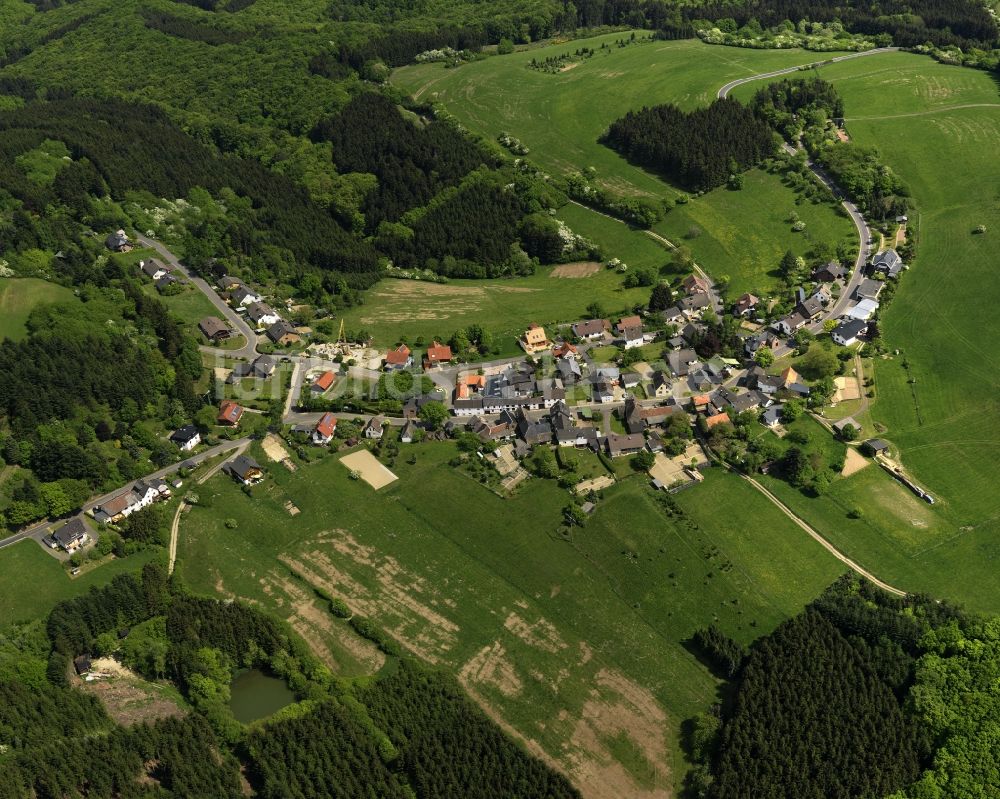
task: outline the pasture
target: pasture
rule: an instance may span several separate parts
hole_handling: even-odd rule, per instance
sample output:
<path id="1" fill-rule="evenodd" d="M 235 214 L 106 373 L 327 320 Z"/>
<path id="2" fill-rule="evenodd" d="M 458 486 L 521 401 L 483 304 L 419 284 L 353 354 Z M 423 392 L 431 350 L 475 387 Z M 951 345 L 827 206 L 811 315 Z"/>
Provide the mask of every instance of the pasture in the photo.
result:
<path id="1" fill-rule="evenodd" d="M 680 191 L 634 165 L 597 141 L 609 124 L 629 110 L 670 101 L 687 110 L 711 103 L 719 87 L 734 78 L 816 60 L 816 55 L 799 50 L 773 51 L 713 47 L 697 41 L 643 42 L 619 49 L 614 43 L 628 34 L 609 35 L 531 49 L 446 70 L 439 64 L 409 66 L 393 72 L 392 82 L 421 101 L 437 101 L 473 131 L 492 141 L 501 132 L 511 133 L 531 149 L 527 158 L 546 170 L 560 175 L 593 168 L 596 182 L 613 193 L 673 201 Z M 804 202 L 776 176 L 756 169 L 748 174 L 742 191 L 717 190 L 673 208 L 655 230 L 677 244 L 685 244 L 712 276 L 729 275 L 734 291 L 770 292 L 776 285 L 774 270 L 786 248 L 803 255 L 816 241 L 833 245 L 852 236 L 853 227 L 831 204 Z M 528 69 L 528 63 L 585 47 L 597 48 L 596 56 L 578 59 L 575 68 L 554 74 Z M 794 210 L 808 226 L 803 233 L 793 233 L 788 217 Z M 695 227 L 700 234 L 688 240 L 684 239 Z M 580 226 L 578 232 L 589 235 L 589 227 Z M 612 46 L 600 51 L 602 42 Z"/>
<path id="2" fill-rule="evenodd" d="M 27 335 L 25 324 L 32 310 L 37 306 L 44 303 L 61 302 L 73 299 L 72 291 L 60 285 L 36 278 L 0 278 L 0 340 L 7 338 L 18 341 Z"/>
<path id="3" fill-rule="evenodd" d="M 885 342 L 901 355 L 873 361 L 877 398 L 871 417 L 886 429 L 882 435 L 898 447 L 905 467 L 940 501 L 920 524 L 888 516 L 877 535 L 863 535 L 849 544 L 868 547 L 867 565 L 889 581 L 899 577 L 903 587 L 923 588 L 983 610 L 997 611 L 1000 582 L 992 565 L 1000 554 L 1000 495 L 996 490 L 996 466 L 1000 443 L 1000 417 L 997 412 L 1000 322 L 993 310 L 1000 295 L 995 266 L 996 236 L 1000 234 L 1000 168 L 995 157 L 1000 145 L 1000 98 L 995 80 L 984 72 L 943 65 L 916 55 L 899 53 L 874 56 L 821 68 L 818 75 L 833 82 L 844 98 L 847 130 L 858 144 L 877 146 L 890 166 L 908 183 L 917 207 L 910 226 L 919 235 L 918 254 L 881 321 Z M 834 516 L 828 531 L 832 537 L 854 525 Z M 861 473 L 850 480 L 875 482 L 875 475 Z M 988 227 L 984 235 L 972 233 L 980 223 Z M 866 502 L 862 484 L 858 489 L 859 502 Z"/>
<path id="4" fill-rule="evenodd" d="M 411 343 L 418 337 L 447 341 L 455 331 L 473 324 L 481 324 L 494 335 L 504 357 L 518 354 L 517 340 L 529 323 L 536 322 L 550 328 L 559 323 L 570 323 L 585 316 L 588 305 L 597 300 L 610 313 L 626 310 L 638 303 L 648 303 L 650 288 L 623 289 L 623 275 L 605 268 L 579 277 L 568 277 L 557 267 L 542 267 L 533 276 L 499 280 L 451 280 L 443 284 L 410 280 L 386 279 L 365 294 L 365 304 L 346 310 L 343 315 L 350 330 L 366 330 L 373 335 L 377 347 L 394 345 L 405 332 Z M 670 255 L 660 244 L 620 223 L 575 205 L 561 209 L 560 217 L 575 230 L 586 231 L 587 237 L 601 246 L 607 257 L 618 256 L 632 268 L 645 267 L 658 270 L 669 261 Z"/>
<path id="5" fill-rule="evenodd" d="M 633 476 L 608 489 L 586 526 L 565 537 L 558 534 L 562 510 L 570 496 L 553 482 L 530 478 L 512 499 L 501 499 L 461 471 L 446 466 L 456 451 L 450 443 L 405 446 L 392 468 L 400 479 L 375 494 L 331 456 L 302 466 L 294 473 L 270 467 L 268 480 L 248 496 L 222 475 L 205 484 L 212 507 L 195 507 L 182 521 L 178 569 L 194 591 L 257 600 L 285 617 L 338 673 L 361 675 L 380 667 L 382 661 L 326 609 L 318 594 L 339 597 L 356 612 L 373 619 L 413 655 L 453 672 L 482 706 L 570 773 L 589 797 L 661 797 L 678 785 L 686 768 L 678 742 L 680 723 L 713 699 L 716 683 L 683 644 L 697 628 L 715 621 L 739 640 L 747 643 L 802 607 L 841 572 L 839 565 L 760 496 L 728 474 L 710 472 L 705 484 L 676 497 L 683 515 L 667 516 L 643 477 Z M 292 518 L 284 507 L 290 499 L 302 512 Z M 226 529 L 226 518 L 237 520 L 237 529 Z"/>
<path id="6" fill-rule="evenodd" d="M 148 550 L 123 558 L 110 560 L 93 569 L 85 570 L 79 577 L 71 578 L 62 563 L 45 552 L 36 541 L 27 540 L 0 550 L 0 629 L 12 623 L 45 617 L 55 604 L 86 592 L 90 587 L 104 585 L 119 573 L 138 571 L 145 563 L 158 555 L 157 550 Z"/>

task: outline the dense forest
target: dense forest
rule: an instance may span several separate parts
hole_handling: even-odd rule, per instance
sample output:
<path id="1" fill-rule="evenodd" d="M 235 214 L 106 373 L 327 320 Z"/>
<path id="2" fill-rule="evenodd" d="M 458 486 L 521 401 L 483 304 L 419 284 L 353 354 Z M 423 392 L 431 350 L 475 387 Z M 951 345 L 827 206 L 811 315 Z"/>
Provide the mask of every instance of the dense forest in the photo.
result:
<path id="1" fill-rule="evenodd" d="M 983 747 L 1000 729 L 1000 717 L 994 714 L 1000 700 L 994 684 L 980 681 L 997 673 L 997 621 L 974 618 L 949 605 L 921 596 L 894 597 L 857 578 L 846 575 L 801 613 L 755 643 L 733 673 L 730 699 L 690 723 L 690 746 L 700 763 L 689 776 L 688 787 L 694 795 L 714 799 L 769 796 L 884 797 L 911 799 L 934 796 L 940 799 L 992 795 L 1000 786 L 1000 765 L 994 752 L 984 758 Z M 719 631 L 699 637 L 699 645 L 715 653 L 738 651 Z M 975 711 L 945 711 L 948 701 L 960 702 Z"/>
<path id="2" fill-rule="evenodd" d="M 150 564 L 138 575 L 119 575 L 109 585 L 58 605 L 51 612 L 41 637 L 26 630 L 19 647 L 0 637 L 0 798 L 116 796 L 241 797 L 241 766 L 258 796 L 368 799 L 375 796 L 426 799 L 477 796 L 504 799 L 572 799 L 579 796 L 566 780 L 523 751 L 467 700 L 454 680 L 404 659 L 385 675 L 358 688 L 336 680 L 280 622 L 246 605 L 190 596 L 168 581 L 162 566 Z M 195 712 L 127 729 L 114 725 L 99 700 L 78 691 L 68 677 L 70 658 L 92 652 L 114 653 L 149 679 L 170 678 L 183 692 Z M 229 683 L 237 669 L 258 666 L 286 680 L 300 700 L 266 722 L 243 727 L 228 709 Z M 32 675 L 30 686 L 15 675 Z"/>
<path id="3" fill-rule="evenodd" d="M 631 112 L 614 122 L 603 137 L 603 142 L 621 153 L 634 163 L 652 169 L 691 191 L 705 191 L 724 184 L 731 176 L 756 165 L 775 152 L 776 148 L 771 128 L 740 102 L 729 98 L 716 101 L 706 108 L 686 113 L 671 103 Z"/>

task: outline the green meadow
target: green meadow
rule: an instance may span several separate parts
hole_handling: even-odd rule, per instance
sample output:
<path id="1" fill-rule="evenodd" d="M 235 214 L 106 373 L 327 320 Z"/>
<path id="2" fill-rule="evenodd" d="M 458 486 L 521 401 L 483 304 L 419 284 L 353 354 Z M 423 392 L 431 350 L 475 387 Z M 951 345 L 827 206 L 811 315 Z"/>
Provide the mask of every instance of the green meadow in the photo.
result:
<path id="1" fill-rule="evenodd" d="M 530 150 L 527 157 L 544 169 L 560 175 L 593 168 L 597 182 L 611 192 L 673 202 L 680 192 L 654 175 L 632 165 L 597 140 L 610 123 L 627 112 L 658 103 L 673 102 L 687 110 L 709 104 L 720 86 L 735 78 L 817 60 L 816 54 L 795 50 L 774 51 L 713 47 L 696 41 L 642 42 L 619 48 L 614 43 L 628 34 L 610 35 L 535 48 L 446 70 L 439 64 L 409 66 L 395 71 L 391 81 L 417 99 L 437 101 L 469 128 L 491 141 L 503 130 L 520 139 Z M 834 245 L 853 236 L 853 226 L 832 204 L 804 202 L 776 176 L 756 169 L 748 174 L 741 192 L 721 188 L 672 208 L 655 230 L 677 244 L 688 245 L 697 261 L 713 276 L 729 276 L 734 293 L 749 290 L 767 294 L 777 287 L 775 271 L 782 254 L 789 248 L 802 255 L 817 241 Z M 556 75 L 528 68 L 530 61 L 574 52 L 583 46 L 597 49 L 596 56 L 571 60 L 575 65 Z M 807 224 L 804 233 L 793 233 L 789 216 L 794 211 Z M 608 254 L 627 259 L 627 247 Z M 578 232 L 590 235 L 585 225 Z M 630 231 L 631 238 L 645 235 Z M 602 42 L 612 46 L 600 51 Z"/>
<path id="2" fill-rule="evenodd" d="M 610 313 L 622 311 L 649 300 L 649 288 L 623 289 L 624 276 L 599 264 L 592 264 L 589 275 L 560 277 L 567 267 L 542 267 L 533 276 L 499 281 L 453 280 L 441 284 L 422 281 L 385 279 L 365 295 L 365 304 L 345 311 L 344 316 L 348 329 L 370 331 L 378 345 L 393 345 L 404 332 L 412 343 L 416 338 L 448 340 L 456 330 L 477 323 L 494 333 L 502 355 L 511 356 L 518 353 L 516 341 L 529 323 L 536 322 L 547 327 L 575 321 L 585 316 L 587 307 L 596 300 Z M 619 253 L 630 269 L 647 268 L 658 270 L 669 262 L 670 254 L 663 246 L 647 236 L 633 232 L 623 224 L 571 203 L 561 210 L 559 216 L 573 229 L 583 232 L 609 255 Z"/>
<path id="3" fill-rule="evenodd" d="M 341 623 L 327 613 L 318 593 L 340 597 L 356 612 L 372 618 L 411 654 L 455 673 L 483 706 L 584 783 L 599 777 L 629 796 L 678 785 L 685 769 L 679 742 L 680 723 L 712 700 L 717 683 L 683 644 L 697 628 L 714 622 L 746 644 L 800 608 L 840 574 L 841 566 L 747 484 L 712 470 L 704 484 L 676 496 L 679 515 L 667 515 L 643 476 L 629 476 L 607 491 L 585 527 L 560 535 L 561 513 L 570 497 L 553 482 L 531 478 L 512 499 L 503 500 L 458 469 L 447 468 L 456 451 L 450 444 L 405 445 L 392 467 L 399 480 L 376 493 L 330 455 L 292 472 L 268 461 L 268 479 L 248 497 L 222 475 L 202 487 L 211 506 L 194 508 L 182 521 L 178 570 L 195 591 L 256 600 L 286 617 L 336 669 L 351 676 L 378 667 Z M 584 722 L 599 710 L 613 715 L 604 721 Z M 586 723 L 593 723 L 593 737 L 579 734 Z M 301 512 L 292 517 L 288 502 Z"/>
<path id="4" fill-rule="evenodd" d="M 25 324 L 32 310 L 39 304 L 65 301 L 73 298 L 72 291 L 57 284 L 34 278 L 1 278 L 0 283 L 0 340 L 7 338 L 18 340 L 27 336 Z"/>

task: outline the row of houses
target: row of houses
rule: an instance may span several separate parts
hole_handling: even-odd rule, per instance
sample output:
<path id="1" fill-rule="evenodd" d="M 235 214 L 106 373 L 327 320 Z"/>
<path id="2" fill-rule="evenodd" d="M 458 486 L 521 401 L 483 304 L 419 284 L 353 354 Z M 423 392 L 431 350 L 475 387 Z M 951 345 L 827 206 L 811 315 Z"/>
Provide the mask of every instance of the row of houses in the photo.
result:
<path id="1" fill-rule="evenodd" d="M 383 368 L 387 371 L 397 371 L 411 368 L 415 362 L 413 352 L 405 343 L 401 343 L 395 348 L 388 351 L 383 362 Z M 424 370 L 436 368 L 450 363 L 454 357 L 450 346 L 434 340 L 432 344 L 427 348 L 422 363 Z"/>
<path id="2" fill-rule="evenodd" d="M 156 501 L 168 499 L 171 494 L 171 487 L 165 480 L 158 478 L 147 478 L 136 483 L 93 508 L 94 519 L 100 523 L 116 523 L 136 512 L 151 505 Z"/>
<path id="3" fill-rule="evenodd" d="M 251 289 L 239 278 L 224 276 L 218 282 L 219 289 L 231 306 L 243 313 L 256 329 L 263 332 L 272 343 L 283 346 L 302 342 L 301 331 L 285 319 L 275 310 L 265 302 L 263 296 Z"/>

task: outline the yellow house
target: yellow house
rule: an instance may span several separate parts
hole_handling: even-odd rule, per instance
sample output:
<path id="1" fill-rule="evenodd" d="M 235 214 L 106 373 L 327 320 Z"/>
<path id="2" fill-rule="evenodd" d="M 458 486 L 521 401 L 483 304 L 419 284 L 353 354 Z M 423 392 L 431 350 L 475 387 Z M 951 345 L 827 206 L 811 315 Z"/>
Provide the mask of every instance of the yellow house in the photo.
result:
<path id="1" fill-rule="evenodd" d="M 553 344 L 547 337 L 545 330 L 542 326 L 532 323 L 525 332 L 523 338 L 519 343 L 526 353 L 531 354 L 548 350 Z"/>

